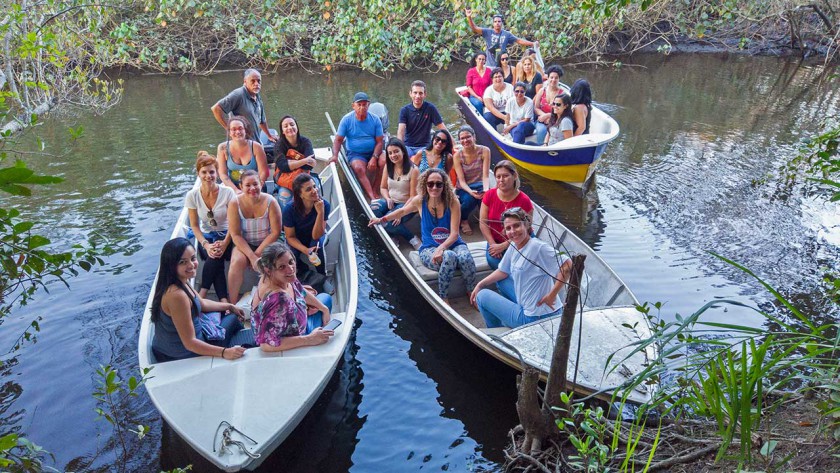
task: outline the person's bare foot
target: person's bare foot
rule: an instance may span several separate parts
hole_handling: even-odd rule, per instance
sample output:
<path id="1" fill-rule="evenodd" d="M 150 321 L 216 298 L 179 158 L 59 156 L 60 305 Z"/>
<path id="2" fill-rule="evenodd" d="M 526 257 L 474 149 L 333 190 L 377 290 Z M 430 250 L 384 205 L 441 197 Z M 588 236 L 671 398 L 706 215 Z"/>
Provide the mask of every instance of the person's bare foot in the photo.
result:
<path id="1" fill-rule="evenodd" d="M 470 225 L 468 220 L 465 220 L 461 222 L 460 226 L 460 230 L 461 234 L 466 235 L 472 235 L 473 231 Z"/>

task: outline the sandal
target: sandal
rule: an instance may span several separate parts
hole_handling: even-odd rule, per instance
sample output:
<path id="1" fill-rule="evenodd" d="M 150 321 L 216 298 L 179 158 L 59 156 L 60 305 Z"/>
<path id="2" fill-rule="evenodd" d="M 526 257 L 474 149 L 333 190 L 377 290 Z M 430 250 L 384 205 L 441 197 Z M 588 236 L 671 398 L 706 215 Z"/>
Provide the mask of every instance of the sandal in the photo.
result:
<path id="1" fill-rule="evenodd" d="M 461 234 L 466 235 L 472 235 L 473 231 L 468 221 L 467 222 L 466 220 L 461 222 L 460 229 Z"/>

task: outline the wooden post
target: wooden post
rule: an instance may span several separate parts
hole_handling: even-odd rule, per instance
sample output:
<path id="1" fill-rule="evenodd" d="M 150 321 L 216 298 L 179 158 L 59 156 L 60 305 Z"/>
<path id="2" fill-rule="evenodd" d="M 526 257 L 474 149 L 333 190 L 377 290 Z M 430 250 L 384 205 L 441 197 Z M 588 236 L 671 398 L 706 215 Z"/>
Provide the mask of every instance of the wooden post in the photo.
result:
<path id="1" fill-rule="evenodd" d="M 567 295 L 553 351 L 543 404 L 543 409 L 553 413 L 550 408 L 560 405 L 560 394 L 567 390 L 567 380 L 568 364 L 571 340 L 580 292 L 580 283 L 585 265 L 586 255 L 577 255 L 572 258 L 573 264 L 568 285 Z"/>

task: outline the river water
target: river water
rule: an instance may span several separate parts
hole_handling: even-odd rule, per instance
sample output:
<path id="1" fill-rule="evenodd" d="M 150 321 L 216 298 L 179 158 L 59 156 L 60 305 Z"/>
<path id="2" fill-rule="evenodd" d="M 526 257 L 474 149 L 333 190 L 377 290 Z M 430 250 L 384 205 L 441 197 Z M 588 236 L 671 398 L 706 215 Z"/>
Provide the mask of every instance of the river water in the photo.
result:
<path id="1" fill-rule="evenodd" d="M 524 173 L 524 190 L 595 248 L 643 301 L 663 301 L 662 318 L 689 313 L 715 298 L 739 301 L 776 313 L 777 305 L 755 280 L 711 255 L 711 251 L 744 264 L 821 322 L 836 317 L 818 289 L 826 267 L 837 269 L 840 226 L 837 206 L 821 196 L 782 187 L 777 171 L 796 150 L 798 140 L 816 130 L 823 115 L 840 113 L 840 94 L 823 67 L 765 58 L 655 55 L 638 57 L 620 69 L 567 69 L 564 83 L 585 76 L 593 85 L 595 100 L 622 125 L 622 132 L 601 160 L 594 189 L 583 197 L 561 185 Z M 41 231 L 63 247 L 97 231 L 120 245 L 106 266 L 73 279 L 69 290 L 55 284 L 4 322 L 0 341 L 5 350 L 35 316 L 43 316 L 39 338 L 5 361 L 0 394 L 0 431 L 17 430 L 52 452 L 58 469 L 108 471 L 124 461 L 131 471 L 155 471 L 193 463 L 199 472 L 209 467 L 164 424 L 144 393 L 119 405 L 121 415 L 152 428 L 143 441 L 131 440 L 125 461 L 113 430 L 104 420 L 95 421 L 95 369 L 104 363 L 134 375 L 140 317 L 154 277 L 160 247 L 167 238 L 193 178 L 192 165 L 198 149 L 213 150 L 224 135 L 209 113 L 211 104 L 242 82 L 237 72 L 206 77 L 126 76 L 124 100 L 103 116 L 53 117 L 38 129 L 50 156 L 29 158 L 35 170 L 64 176 L 64 182 L 27 200 L 4 199 L 45 224 Z M 516 424 L 514 372 L 471 346 L 437 316 L 381 251 L 352 197 L 348 195 L 360 265 L 360 302 L 356 332 L 343 363 L 312 411 L 283 445 L 265 463 L 261 471 L 389 471 L 495 469 L 502 460 L 508 430 Z M 389 107 L 392 133 L 414 75 L 396 74 L 387 80 L 351 70 L 325 75 L 289 71 L 264 75 L 263 96 L 272 125 L 286 113 L 297 116 L 301 131 L 319 146 L 329 145 L 325 110 L 336 120 L 349 109 L 353 92 L 364 90 Z M 452 89 L 463 82 L 466 66 L 460 64 L 435 75 L 420 75 L 450 128 L 461 123 Z M 721 308 L 708 312 L 708 319 L 759 325 L 763 319 L 747 309 Z M 86 136 L 69 148 L 66 126 L 84 126 Z"/>

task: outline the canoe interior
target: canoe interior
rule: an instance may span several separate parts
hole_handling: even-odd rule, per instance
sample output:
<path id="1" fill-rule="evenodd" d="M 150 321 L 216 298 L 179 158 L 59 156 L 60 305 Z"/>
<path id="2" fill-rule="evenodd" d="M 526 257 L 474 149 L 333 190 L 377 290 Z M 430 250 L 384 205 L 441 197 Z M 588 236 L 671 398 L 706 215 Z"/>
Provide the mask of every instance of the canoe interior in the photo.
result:
<path id="1" fill-rule="evenodd" d="M 650 330 L 647 319 L 635 310 L 636 298 L 627 286 L 591 248 L 535 203 L 534 227 L 537 237 L 553 245 L 559 252 L 587 255 L 584 280 L 581 285 L 584 324 L 576 324 L 587 334 L 607 341 L 613 352 L 617 352 L 633 341 L 650 336 Z M 526 363 L 541 370 L 544 378 L 547 374 L 548 365 L 543 362 L 543 353 L 553 348 L 554 338 L 542 339 L 540 347 L 530 343 L 522 343 L 524 339 L 513 335 L 519 329 L 499 328 L 488 329 L 478 310 L 470 304 L 464 281 L 459 275 L 451 282 L 448 306 L 438 295 L 436 273 L 425 268 L 408 242 L 389 236 L 382 226 L 375 226 L 374 230 L 418 291 L 450 325 L 478 346 L 496 358 L 517 369 L 522 369 L 516 350 L 523 354 Z M 569 373 L 586 373 L 577 379 L 573 388 L 582 395 L 589 395 L 611 386 L 617 386 L 642 369 L 655 354 L 654 349 L 638 353 L 622 367 L 616 365 L 613 377 L 605 377 L 606 347 L 589 350 L 584 344 L 580 359 L 576 359 L 576 350 L 571 352 Z M 485 255 L 486 244 L 479 230 L 476 211 L 470 218 L 473 234 L 461 236 L 468 244 L 476 264 L 478 279 L 490 274 Z M 339 159 L 340 164 L 349 188 L 353 191 L 369 218 L 373 215 L 364 192 L 344 159 Z M 636 403 L 647 402 L 653 390 L 648 387 L 629 394 L 628 401 Z M 528 325 L 539 326 L 540 331 L 550 333 L 552 325 L 558 325 L 558 317 Z M 415 216 L 406 225 L 419 236 L 419 219 Z M 606 322 L 597 324 L 586 323 L 596 317 L 607 318 Z M 491 337 L 500 337 L 517 350 L 496 341 Z M 604 392 L 598 397 L 609 401 L 612 392 Z M 622 324 L 627 322 L 634 328 L 630 330 Z"/>
<path id="2" fill-rule="evenodd" d="M 325 262 L 328 274 L 335 278 L 332 316 L 343 321 L 333 338 L 323 345 L 270 354 L 257 349 L 248 349 L 243 357 L 235 362 L 207 356 L 156 364 L 150 348 L 155 328 L 150 322 L 151 293 L 144 312 L 138 346 L 140 367 L 154 367 L 146 387 L 151 399 L 167 423 L 193 448 L 217 467 L 226 471 L 255 468 L 290 434 L 319 397 L 342 357 L 354 324 L 358 295 L 357 267 L 352 235 L 336 167 L 325 165 L 330 152 L 320 148 L 316 153 L 325 198 L 331 202 L 333 210 L 328 217 L 328 230 L 325 248 Z M 248 451 L 260 454 L 255 460 L 234 446 L 224 456 L 212 450 L 219 445 L 216 431 L 221 421 L 227 421 L 255 440 L 255 445 L 234 434 L 233 440 L 245 441 Z M 185 208 L 177 221 L 171 237 L 186 235 L 188 222 Z M 255 395 L 272 398 L 278 402 L 261 403 L 259 412 L 254 410 Z M 253 273 L 249 278 L 255 282 L 257 277 Z"/>

